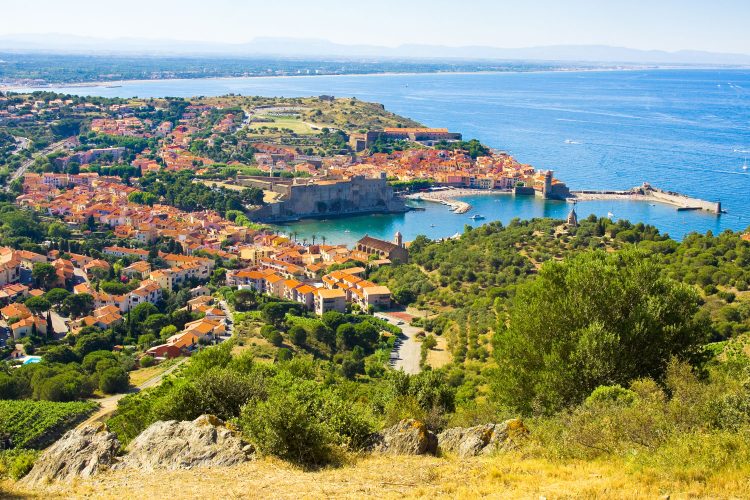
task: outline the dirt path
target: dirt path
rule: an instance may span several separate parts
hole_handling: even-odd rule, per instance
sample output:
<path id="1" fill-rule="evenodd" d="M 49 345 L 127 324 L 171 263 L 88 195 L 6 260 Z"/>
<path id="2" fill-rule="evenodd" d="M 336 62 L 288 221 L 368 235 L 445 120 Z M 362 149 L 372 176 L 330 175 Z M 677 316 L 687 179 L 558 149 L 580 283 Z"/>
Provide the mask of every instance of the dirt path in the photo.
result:
<path id="1" fill-rule="evenodd" d="M 116 410 L 119 400 L 125 396 L 160 384 L 163 378 L 175 371 L 179 366 L 185 362 L 189 358 L 183 358 L 162 372 L 148 379 L 138 386 L 132 389 L 127 394 L 118 394 L 100 399 L 95 401 L 100 404 L 100 408 L 78 426 L 79 428 L 85 425 L 92 424 L 102 421 L 108 417 Z"/>

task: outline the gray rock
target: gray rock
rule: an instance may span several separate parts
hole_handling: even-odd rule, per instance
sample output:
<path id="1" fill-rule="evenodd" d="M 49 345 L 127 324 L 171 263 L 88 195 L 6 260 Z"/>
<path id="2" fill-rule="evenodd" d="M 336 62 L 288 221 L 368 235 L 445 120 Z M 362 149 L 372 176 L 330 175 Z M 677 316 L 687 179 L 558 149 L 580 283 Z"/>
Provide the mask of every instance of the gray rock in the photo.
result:
<path id="1" fill-rule="evenodd" d="M 500 451 L 506 451 L 516 448 L 520 440 L 527 435 L 528 431 L 520 419 L 511 419 L 502 423 L 481 425 L 467 428 L 451 428 L 437 435 L 440 451 L 452 453 L 462 457 L 485 455 Z"/>
<path id="2" fill-rule="evenodd" d="M 161 469 L 171 470 L 204 467 L 231 466 L 248 460 L 248 454 L 251 450 L 242 441 L 238 432 L 229 428 L 219 418 L 204 414 L 193 421 L 159 421 L 151 425 L 130 443 L 127 454 L 115 468 L 133 468 L 146 471 Z"/>
<path id="3" fill-rule="evenodd" d="M 434 433 L 428 430 L 424 423 L 413 419 L 406 419 L 401 421 L 397 424 L 378 433 L 374 437 L 371 449 L 374 453 L 378 453 L 394 455 L 420 455 L 428 453 L 435 454 L 437 450 L 437 438 Z"/>
<path id="4" fill-rule="evenodd" d="M 59 440 L 41 454 L 29 474 L 23 479 L 24 483 L 31 485 L 39 484 L 54 480 L 67 480 L 76 477 L 89 477 L 108 469 L 115 463 L 120 444 L 115 435 L 107 431 L 103 423 L 96 426 L 89 425 L 69 431 Z"/>

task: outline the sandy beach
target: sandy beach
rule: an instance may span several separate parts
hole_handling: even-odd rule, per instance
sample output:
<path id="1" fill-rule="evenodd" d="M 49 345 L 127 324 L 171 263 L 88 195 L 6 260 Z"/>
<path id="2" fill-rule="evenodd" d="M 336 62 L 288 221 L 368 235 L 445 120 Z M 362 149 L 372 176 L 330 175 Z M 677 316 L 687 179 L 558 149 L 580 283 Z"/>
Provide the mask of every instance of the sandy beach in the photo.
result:
<path id="1" fill-rule="evenodd" d="M 488 195 L 503 195 L 512 194 L 511 191 L 488 190 L 460 188 L 449 188 L 443 190 L 411 194 L 406 196 L 406 198 L 444 204 L 450 206 L 452 211 L 457 214 L 463 214 L 467 212 L 472 208 L 469 203 L 456 199 L 465 196 Z"/>

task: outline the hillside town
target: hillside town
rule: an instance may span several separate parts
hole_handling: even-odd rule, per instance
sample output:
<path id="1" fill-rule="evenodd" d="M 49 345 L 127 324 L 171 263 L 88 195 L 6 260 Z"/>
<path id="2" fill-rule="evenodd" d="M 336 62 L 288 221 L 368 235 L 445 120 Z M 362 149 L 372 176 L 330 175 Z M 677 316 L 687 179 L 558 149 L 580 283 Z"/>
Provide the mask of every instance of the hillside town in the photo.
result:
<path id="1" fill-rule="evenodd" d="M 90 99 L 41 93 L 0 96 L 0 122 L 14 148 L 3 148 L 2 162 L 14 171 L 5 188 L 14 207 L 55 231 L 43 237 L 8 240 L 2 250 L 2 334 L 8 357 L 29 363 L 41 359 L 31 353 L 46 340 L 95 331 L 122 331 L 129 342 L 145 337 L 135 346 L 139 355 L 164 359 L 188 354 L 200 346 L 231 336 L 232 310 L 217 291 L 222 287 L 289 304 L 320 317 L 329 312 L 369 314 L 399 306 L 389 288 L 368 278 L 375 268 L 408 262 L 408 244 L 398 232 L 391 242 L 365 236 L 351 248 L 331 242 L 323 235 L 298 241 L 295 233 L 286 234 L 256 223 L 309 217 L 409 210 L 401 193 L 443 186 L 488 190 L 516 190 L 518 194 L 563 195 L 567 188 L 550 174 L 520 163 L 506 153 L 492 150 L 447 129 L 428 128 L 385 111 L 382 106 L 328 96 L 304 99 L 224 98 L 123 100 Z M 166 319 L 160 329 L 134 326 L 133 315 L 146 322 L 180 309 L 190 312 L 172 329 Z M 33 133 L 29 143 L 20 140 L 21 133 Z"/>

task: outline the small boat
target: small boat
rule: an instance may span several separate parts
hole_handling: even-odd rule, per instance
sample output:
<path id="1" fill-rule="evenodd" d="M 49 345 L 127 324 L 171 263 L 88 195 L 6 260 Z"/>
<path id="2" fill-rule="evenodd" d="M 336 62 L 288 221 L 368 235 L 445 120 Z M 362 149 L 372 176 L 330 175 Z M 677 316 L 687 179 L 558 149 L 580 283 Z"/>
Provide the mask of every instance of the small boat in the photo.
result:
<path id="1" fill-rule="evenodd" d="M 435 224 L 431 224 L 430 227 L 434 227 L 433 228 L 437 226 Z"/>
<path id="2" fill-rule="evenodd" d="M 749 167 L 748 166 L 747 161 L 747 157 L 745 157 L 745 160 L 743 165 L 742 168 L 745 171 L 747 171 Z"/>
<path id="3" fill-rule="evenodd" d="M 570 144 L 575 145 L 580 144 L 580 142 L 569 139 L 567 139 L 563 142 L 566 144 Z"/>
<path id="4" fill-rule="evenodd" d="M 610 210 L 607 214 L 607 217 L 610 218 L 614 217 L 614 215 Z"/>
<path id="5" fill-rule="evenodd" d="M 346 229 L 345 231 L 344 229 L 344 233 L 350 233 L 350 230 Z"/>
<path id="6" fill-rule="evenodd" d="M 470 217 L 470 219 L 477 220 L 481 220 L 485 219 L 485 217 L 479 214 L 475 214 Z"/>

